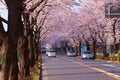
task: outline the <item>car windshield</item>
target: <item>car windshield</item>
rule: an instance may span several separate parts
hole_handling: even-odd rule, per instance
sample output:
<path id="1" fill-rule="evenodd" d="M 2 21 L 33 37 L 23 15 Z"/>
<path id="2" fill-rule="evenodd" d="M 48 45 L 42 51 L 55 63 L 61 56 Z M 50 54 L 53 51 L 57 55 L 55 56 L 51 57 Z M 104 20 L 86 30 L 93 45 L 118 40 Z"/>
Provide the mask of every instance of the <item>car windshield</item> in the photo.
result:
<path id="1" fill-rule="evenodd" d="M 90 52 L 84 52 L 84 54 L 93 54 Z"/>
<path id="2" fill-rule="evenodd" d="M 69 51 L 69 53 L 74 53 L 74 51 Z"/>
<path id="3" fill-rule="evenodd" d="M 54 51 L 48 51 L 51 52 L 56 52 Z"/>
<path id="4" fill-rule="evenodd" d="M 50 52 L 56 52 L 56 49 L 53 49 L 51 48 L 46 51 Z"/>
<path id="5" fill-rule="evenodd" d="M 43 50 L 47 49 L 44 47 L 39 48 L 42 50 Z"/>

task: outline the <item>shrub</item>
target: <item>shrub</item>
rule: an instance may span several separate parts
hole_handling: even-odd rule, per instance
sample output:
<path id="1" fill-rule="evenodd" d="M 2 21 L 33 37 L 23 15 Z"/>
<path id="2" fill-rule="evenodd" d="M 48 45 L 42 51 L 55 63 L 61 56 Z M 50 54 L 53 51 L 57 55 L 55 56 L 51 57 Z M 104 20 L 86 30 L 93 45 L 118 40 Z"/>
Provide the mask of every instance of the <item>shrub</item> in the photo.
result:
<path id="1" fill-rule="evenodd" d="M 97 54 L 96 59 L 103 59 L 103 56 L 98 56 Z"/>
<path id="2" fill-rule="evenodd" d="M 117 61 L 117 56 L 113 56 L 109 57 L 109 60 L 112 61 Z"/>
<path id="3" fill-rule="evenodd" d="M 117 59 L 119 62 L 120 60 L 120 50 L 116 53 L 118 54 Z"/>

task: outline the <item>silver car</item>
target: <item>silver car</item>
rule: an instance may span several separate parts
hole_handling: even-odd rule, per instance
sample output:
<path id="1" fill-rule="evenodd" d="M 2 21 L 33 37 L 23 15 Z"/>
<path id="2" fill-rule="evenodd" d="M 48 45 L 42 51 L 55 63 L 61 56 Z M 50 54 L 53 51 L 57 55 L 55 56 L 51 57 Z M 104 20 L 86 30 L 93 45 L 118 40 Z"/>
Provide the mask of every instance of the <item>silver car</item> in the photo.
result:
<path id="1" fill-rule="evenodd" d="M 68 57 L 75 57 L 75 52 L 71 51 L 68 51 L 67 54 Z"/>
<path id="2" fill-rule="evenodd" d="M 49 57 L 56 57 L 56 53 L 57 53 L 55 49 L 49 49 L 46 51 L 46 55 Z"/>
<path id="3" fill-rule="evenodd" d="M 86 52 L 83 52 L 81 56 L 82 56 L 82 59 L 94 59 L 93 53 L 89 51 L 84 51 Z"/>

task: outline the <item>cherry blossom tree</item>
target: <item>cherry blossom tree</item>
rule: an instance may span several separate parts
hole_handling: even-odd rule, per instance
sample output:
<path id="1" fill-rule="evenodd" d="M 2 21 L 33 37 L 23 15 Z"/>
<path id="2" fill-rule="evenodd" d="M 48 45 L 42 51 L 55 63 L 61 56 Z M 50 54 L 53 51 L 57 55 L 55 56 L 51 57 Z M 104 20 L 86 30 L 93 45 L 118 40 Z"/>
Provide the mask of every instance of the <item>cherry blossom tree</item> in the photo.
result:
<path id="1" fill-rule="evenodd" d="M 32 40 L 33 36 L 34 27 L 36 24 L 36 19 L 39 13 L 44 7 L 47 1 L 48 0 L 35 0 L 37 1 L 31 0 L 27 0 L 23 2 L 23 0 L 14 1 L 6 0 L 5 1 L 8 11 L 8 21 L 1 17 L 0 18 L 0 24 L 1 22 L 0 29 L 0 40 L 2 40 L 3 44 L 2 49 L 3 47 L 3 53 L 2 51 L 3 56 L 2 57 L 3 60 L 2 64 L 3 80 L 9 80 L 7 79 L 14 80 L 18 80 L 18 65 L 19 67 L 19 78 L 20 80 L 27 79 L 25 80 L 30 80 L 30 72 L 31 60 L 32 62 L 34 58 L 34 54 L 36 54 L 37 53 L 33 53 L 33 44 Z M 7 23 L 8 25 L 8 31 L 6 32 L 4 31 L 2 22 Z M 19 53 L 19 66 L 18 64 L 18 60 L 17 56 Z M 38 36 L 37 38 L 36 36 L 35 41 L 37 41 Z M 17 44 L 18 42 L 18 46 L 17 48 Z M 38 47 L 37 45 L 34 46 Z M 32 44 L 29 43 L 31 43 L 32 41 Z M 39 6 L 39 10 L 38 8 Z"/>

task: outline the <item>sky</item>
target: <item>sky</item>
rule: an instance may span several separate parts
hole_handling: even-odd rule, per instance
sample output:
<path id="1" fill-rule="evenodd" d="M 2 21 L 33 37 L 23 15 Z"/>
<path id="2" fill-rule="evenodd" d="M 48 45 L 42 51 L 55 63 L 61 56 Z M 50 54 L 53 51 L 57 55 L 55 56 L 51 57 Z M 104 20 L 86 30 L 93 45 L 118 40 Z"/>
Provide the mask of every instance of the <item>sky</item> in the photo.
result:
<path id="1" fill-rule="evenodd" d="M 70 7 L 71 10 L 77 12 L 79 12 L 82 6 L 80 5 L 83 4 L 88 0 L 74 0 L 75 3 L 77 3 L 77 5 L 74 5 Z M 78 4 L 79 4 L 79 5 L 78 6 Z"/>
<path id="2" fill-rule="evenodd" d="M 0 16 L 7 20 L 8 20 L 8 11 L 5 5 L 1 2 L 0 3 Z M 5 30 L 6 32 L 8 28 L 6 23 L 2 22 Z"/>

